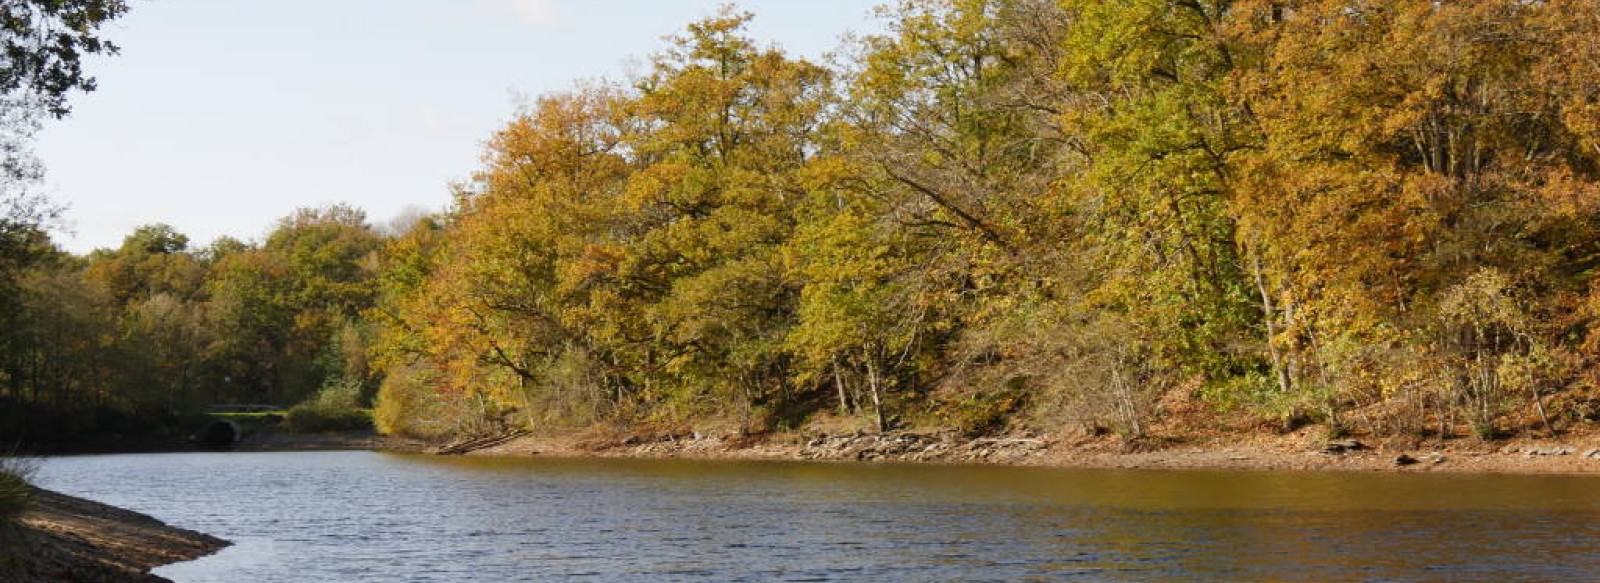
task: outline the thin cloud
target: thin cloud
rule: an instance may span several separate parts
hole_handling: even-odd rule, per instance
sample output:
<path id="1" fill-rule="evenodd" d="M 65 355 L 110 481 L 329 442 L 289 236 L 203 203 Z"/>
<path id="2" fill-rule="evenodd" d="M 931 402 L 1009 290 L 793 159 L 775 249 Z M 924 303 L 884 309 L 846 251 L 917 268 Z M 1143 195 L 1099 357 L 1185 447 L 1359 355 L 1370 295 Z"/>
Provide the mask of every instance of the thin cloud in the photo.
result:
<path id="1" fill-rule="evenodd" d="M 438 108 L 431 105 L 423 105 L 418 109 L 419 120 L 424 130 L 431 132 L 441 130 L 444 126 L 441 113 Z"/>
<path id="2" fill-rule="evenodd" d="M 564 24 L 561 12 L 553 0 L 493 0 L 496 8 L 511 15 L 522 23 L 548 29 L 558 29 Z"/>

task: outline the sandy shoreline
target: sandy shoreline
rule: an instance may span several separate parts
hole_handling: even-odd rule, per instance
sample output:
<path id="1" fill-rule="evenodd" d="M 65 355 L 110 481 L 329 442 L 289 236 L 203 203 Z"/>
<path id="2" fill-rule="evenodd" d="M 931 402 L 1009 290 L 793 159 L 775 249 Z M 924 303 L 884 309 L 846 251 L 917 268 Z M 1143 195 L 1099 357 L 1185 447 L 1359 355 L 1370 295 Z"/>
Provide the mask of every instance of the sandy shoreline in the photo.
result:
<path id="1" fill-rule="evenodd" d="M 927 463 L 1123 469 L 1451 472 L 1455 473 L 1600 474 L 1600 432 L 1573 433 L 1557 439 L 1516 438 L 1486 442 L 1472 439 L 1414 440 L 1375 438 L 1324 439 L 1314 431 L 1286 434 L 1258 433 L 1226 433 L 1200 438 L 1153 440 L 1131 444 L 1112 437 L 1060 437 L 1034 432 L 972 438 L 945 431 L 910 431 L 881 434 L 860 431 L 847 433 L 798 432 L 748 436 L 602 431 L 593 428 L 541 433 L 530 433 L 433 443 L 366 432 L 297 435 L 284 433 L 248 439 L 227 450 L 174 447 L 165 452 L 209 451 L 214 452 L 375 451 L 401 453 L 441 453 L 510 457 L 557 457 Z M 472 442 L 488 442 L 493 445 L 477 446 Z"/>
<path id="2" fill-rule="evenodd" d="M 1585 436 L 1559 440 L 1518 439 L 1492 442 L 1469 440 L 1406 444 L 1343 439 L 1330 441 L 1306 435 L 1237 435 L 1198 441 L 1130 445 L 1110 438 L 1061 439 L 1046 435 L 1023 434 L 971 439 L 945 432 L 885 434 L 789 434 L 760 438 L 702 435 L 627 437 L 619 440 L 587 438 L 568 434 L 522 436 L 494 446 L 472 451 L 465 455 L 498 456 L 596 457 L 981 464 L 1075 468 L 1276 471 L 1360 471 L 1546 474 L 1600 474 L 1600 439 Z"/>
<path id="3" fill-rule="evenodd" d="M 20 515 L 15 526 L 0 529 L 0 580 L 21 583 L 38 583 L 64 581 L 95 583 L 106 582 L 162 582 L 167 580 L 149 573 L 152 568 L 206 556 L 228 546 L 228 542 L 208 535 L 169 526 L 149 516 L 91 501 L 45 490 L 35 490 L 29 509 Z"/>

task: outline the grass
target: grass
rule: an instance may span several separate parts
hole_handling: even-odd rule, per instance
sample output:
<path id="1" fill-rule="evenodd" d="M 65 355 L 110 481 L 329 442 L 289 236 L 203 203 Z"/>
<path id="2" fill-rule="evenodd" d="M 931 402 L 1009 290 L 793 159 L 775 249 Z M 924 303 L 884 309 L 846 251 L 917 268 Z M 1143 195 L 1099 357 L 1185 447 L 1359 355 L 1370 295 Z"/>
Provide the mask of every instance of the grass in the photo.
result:
<path id="1" fill-rule="evenodd" d="M 285 422 L 289 430 L 300 433 L 315 433 L 369 430 L 373 428 L 373 417 L 370 409 L 303 406 L 292 408 Z"/>
<path id="2" fill-rule="evenodd" d="M 281 421 L 287 414 L 288 410 L 280 410 L 278 411 L 255 412 L 241 413 L 206 413 L 210 417 L 239 421 L 253 421 L 274 422 Z"/>
<path id="3" fill-rule="evenodd" d="M 0 523 L 6 523 L 12 520 L 26 508 L 32 494 L 31 480 L 37 468 L 32 460 L 11 455 L 0 455 Z"/>
<path id="4" fill-rule="evenodd" d="M 284 423 L 289 416 L 289 410 L 241 413 L 209 413 L 205 416 L 214 419 L 232 421 L 246 430 L 277 427 Z"/>

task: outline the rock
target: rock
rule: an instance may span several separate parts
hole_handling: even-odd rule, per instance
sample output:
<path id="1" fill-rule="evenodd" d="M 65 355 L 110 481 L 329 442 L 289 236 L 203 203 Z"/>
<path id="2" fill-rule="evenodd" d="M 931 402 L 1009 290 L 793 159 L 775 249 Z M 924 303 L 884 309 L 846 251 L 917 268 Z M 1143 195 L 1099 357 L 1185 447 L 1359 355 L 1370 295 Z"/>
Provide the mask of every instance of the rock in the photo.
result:
<path id="1" fill-rule="evenodd" d="M 1533 448 L 1525 450 L 1525 455 L 1530 457 L 1535 456 L 1556 456 L 1571 455 L 1577 450 L 1571 446 L 1553 446 L 1546 448 Z"/>
<path id="2" fill-rule="evenodd" d="M 1437 465 L 1443 463 L 1447 460 L 1446 456 L 1439 453 L 1433 453 L 1427 456 L 1429 463 Z"/>
<path id="3" fill-rule="evenodd" d="M 1406 454 L 1401 454 L 1395 458 L 1393 462 L 1396 466 L 1406 466 L 1418 463 L 1418 460 Z"/>
<path id="4" fill-rule="evenodd" d="M 1600 449 L 1592 449 L 1584 453 L 1584 457 L 1589 458 L 1596 459 L 1600 459 Z"/>
<path id="5" fill-rule="evenodd" d="M 1369 448 L 1364 444 L 1354 439 L 1332 441 L 1326 444 L 1322 451 L 1323 453 L 1332 454 L 1342 454 L 1351 451 L 1361 451 Z"/>
<path id="6" fill-rule="evenodd" d="M 1339 445 L 1348 451 L 1361 451 L 1369 448 L 1363 443 L 1354 439 L 1347 439 L 1345 440 L 1333 442 L 1338 445 Z"/>

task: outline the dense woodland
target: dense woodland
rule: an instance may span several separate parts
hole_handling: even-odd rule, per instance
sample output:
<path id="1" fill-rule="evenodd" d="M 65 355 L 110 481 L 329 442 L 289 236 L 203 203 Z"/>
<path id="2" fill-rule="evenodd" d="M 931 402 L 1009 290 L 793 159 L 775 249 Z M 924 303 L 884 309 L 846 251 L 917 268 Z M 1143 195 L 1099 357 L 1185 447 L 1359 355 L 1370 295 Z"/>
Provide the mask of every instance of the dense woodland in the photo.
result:
<path id="1" fill-rule="evenodd" d="M 1315 423 L 1330 431 L 1458 437 L 1566 431 L 1596 418 L 1600 304 L 1600 2 L 1593 0 L 1125 0 L 908 0 L 881 9 L 882 33 L 847 39 L 827 64 L 798 59 L 745 35 L 750 16 L 730 9 L 671 36 L 635 78 L 587 83 L 537 99 L 489 139 L 483 161 L 445 212 L 376 228 L 360 210 L 340 206 L 295 212 L 261 241 L 222 240 L 200 248 L 163 224 L 139 228 L 121 246 L 78 257 L 58 251 L 27 204 L 13 204 L 0 234 L 0 394 L 9 407 L 103 408 L 165 415 L 223 402 L 292 404 L 317 399 L 373 407 L 380 430 L 426 438 L 518 428 L 569 428 L 601 423 L 755 432 L 798 428 L 821 419 L 868 428 L 944 427 L 974 434 L 1019 427 L 1141 436 L 1172 427 L 1169 405 L 1182 402 L 1280 429 Z"/>

